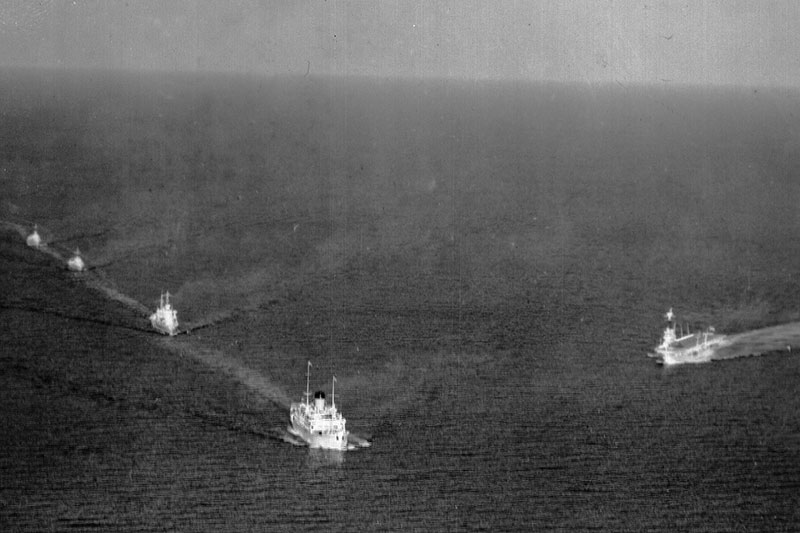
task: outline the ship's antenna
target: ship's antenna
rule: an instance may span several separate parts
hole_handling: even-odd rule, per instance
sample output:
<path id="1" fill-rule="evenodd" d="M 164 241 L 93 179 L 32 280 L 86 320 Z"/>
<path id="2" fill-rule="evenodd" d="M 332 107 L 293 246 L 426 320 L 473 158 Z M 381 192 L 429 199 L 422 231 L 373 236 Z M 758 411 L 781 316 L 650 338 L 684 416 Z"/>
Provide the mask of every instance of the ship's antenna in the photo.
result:
<path id="1" fill-rule="evenodd" d="M 331 399 L 331 403 L 333 408 L 335 408 L 335 386 L 336 378 L 334 374 L 333 379 L 332 390 Z"/>
<path id="2" fill-rule="evenodd" d="M 310 390 L 309 392 L 310 376 L 310 369 L 312 365 L 310 361 L 308 361 L 307 370 L 307 390 L 305 394 L 306 396 L 306 405 L 308 406 L 309 402 Z"/>

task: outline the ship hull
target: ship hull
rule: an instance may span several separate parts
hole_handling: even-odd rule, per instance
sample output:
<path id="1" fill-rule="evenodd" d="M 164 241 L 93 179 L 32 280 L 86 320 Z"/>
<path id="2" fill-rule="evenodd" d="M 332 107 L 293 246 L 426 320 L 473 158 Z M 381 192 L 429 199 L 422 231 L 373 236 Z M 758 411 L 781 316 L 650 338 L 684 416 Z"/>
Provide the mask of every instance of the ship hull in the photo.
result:
<path id="1" fill-rule="evenodd" d="M 153 317 L 150 318 L 152 327 L 162 334 L 170 336 L 175 336 L 177 333 L 177 328 L 170 329 Z"/>
<path id="2" fill-rule="evenodd" d="M 713 349 L 709 348 L 698 350 L 685 351 L 669 350 L 658 351 L 661 358 L 661 363 L 666 366 L 690 363 L 704 363 L 712 360 L 713 353 Z"/>
<path id="3" fill-rule="evenodd" d="M 730 340 L 724 335 L 716 335 L 713 326 L 704 331 L 698 331 L 684 335 L 681 326 L 681 337 L 677 335 L 674 314 L 671 307 L 665 315 L 668 324 L 663 332 L 661 344 L 655 348 L 655 352 L 647 355 L 660 359 L 660 363 L 667 366 L 690 363 L 704 363 L 712 360 L 717 349 L 730 344 Z"/>
<path id="4" fill-rule="evenodd" d="M 85 266 L 83 261 L 79 258 L 71 258 L 67 263 L 69 271 L 80 272 L 85 271 Z"/>
<path id="5" fill-rule="evenodd" d="M 346 450 L 348 445 L 348 431 L 331 432 L 323 431 L 311 431 L 304 422 L 301 416 L 293 412 L 290 417 L 290 422 L 289 431 L 307 443 L 310 448 L 315 448 L 339 450 Z"/>
<path id="6" fill-rule="evenodd" d="M 668 366 L 680 364 L 703 363 L 710 362 L 713 358 L 716 349 L 724 346 L 728 343 L 722 335 L 712 340 L 709 340 L 704 343 L 697 346 L 683 347 L 672 347 L 664 349 L 660 348 L 655 351 L 660 358 L 663 365 Z"/>

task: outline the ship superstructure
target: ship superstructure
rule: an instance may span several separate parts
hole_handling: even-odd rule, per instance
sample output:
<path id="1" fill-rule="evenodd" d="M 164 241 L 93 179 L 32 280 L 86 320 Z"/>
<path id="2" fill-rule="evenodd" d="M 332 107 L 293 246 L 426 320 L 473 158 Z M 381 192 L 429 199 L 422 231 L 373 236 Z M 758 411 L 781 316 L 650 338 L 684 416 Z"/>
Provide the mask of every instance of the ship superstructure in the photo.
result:
<path id="1" fill-rule="evenodd" d="M 81 256 L 80 250 L 77 247 L 73 255 L 67 262 L 67 268 L 72 271 L 81 272 L 85 270 L 86 268 L 85 264 Z"/>
<path id="2" fill-rule="evenodd" d="M 331 394 L 331 403 L 327 404 L 324 392 L 320 391 L 315 392 L 313 402 L 309 402 L 310 392 L 310 370 L 311 364 L 309 361 L 307 371 L 307 388 L 304 401 L 291 403 L 290 410 L 291 432 L 304 440 L 312 448 L 320 448 L 344 450 L 348 444 L 348 433 L 346 429 L 346 419 L 338 411 L 335 405 L 335 376 L 333 380 L 333 386 Z"/>
<path id="3" fill-rule="evenodd" d="M 662 336 L 662 340 L 655 350 L 655 355 L 661 359 L 662 364 L 671 365 L 685 363 L 699 363 L 711 361 L 715 350 L 728 342 L 726 337 L 715 332 L 714 328 L 710 327 L 703 331 L 691 332 L 688 328 L 684 334 L 682 326 L 678 333 L 674 314 L 671 307 L 665 315 L 667 325 Z"/>
<path id="4" fill-rule="evenodd" d="M 41 245 L 41 238 L 38 232 L 38 228 L 35 224 L 33 231 L 27 236 L 26 240 L 26 244 L 31 247 L 36 248 Z"/>
<path id="5" fill-rule="evenodd" d="M 160 305 L 153 314 L 149 317 L 152 325 L 156 330 L 166 335 L 175 336 L 178 332 L 178 326 L 177 311 L 171 306 L 169 299 L 170 295 L 168 291 L 166 294 L 162 293 L 160 299 Z"/>

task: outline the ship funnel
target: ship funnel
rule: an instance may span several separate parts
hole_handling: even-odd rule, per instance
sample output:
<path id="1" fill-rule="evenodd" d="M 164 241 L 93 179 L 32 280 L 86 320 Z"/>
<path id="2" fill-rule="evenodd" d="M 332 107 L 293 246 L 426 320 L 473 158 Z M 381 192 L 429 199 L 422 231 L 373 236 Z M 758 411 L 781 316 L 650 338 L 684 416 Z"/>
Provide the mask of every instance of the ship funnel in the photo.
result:
<path id="1" fill-rule="evenodd" d="M 325 403 L 325 395 L 323 391 L 318 391 L 314 393 L 314 405 L 315 409 L 320 410 L 324 409 Z"/>

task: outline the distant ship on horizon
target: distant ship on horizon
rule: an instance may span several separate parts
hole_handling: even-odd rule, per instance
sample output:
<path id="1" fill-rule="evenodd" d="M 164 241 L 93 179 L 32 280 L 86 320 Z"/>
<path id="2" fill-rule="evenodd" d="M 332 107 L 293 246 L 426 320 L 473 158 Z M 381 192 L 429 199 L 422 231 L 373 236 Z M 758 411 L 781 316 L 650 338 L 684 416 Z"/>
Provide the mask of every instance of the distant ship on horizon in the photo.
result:
<path id="1" fill-rule="evenodd" d="M 160 305 L 153 314 L 149 317 L 152 325 L 156 330 L 163 334 L 173 336 L 178 333 L 178 325 L 177 312 L 170 303 L 169 298 L 170 294 L 167 290 L 166 294 L 162 293 L 160 299 Z"/>
<path id="2" fill-rule="evenodd" d="M 313 403 L 309 402 L 310 392 L 309 388 L 311 363 L 308 361 L 307 376 L 307 388 L 304 401 L 292 403 L 290 407 L 290 416 L 291 426 L 288 431 L 302 439 L 312 448 L 321 448 L 339 450 L 347 450 L 348 442 L 348 433 L 346 429 L 346 419 L 338 411 L 335 405 L 335 376 L 333 380 L 333 385 L 330 405 L 326 404 L 325 394 L 321 391 L 315 392 Z"/>
<path id="3" fill-rule="evenodd" d="M 676 331 L 675 316 L 671 307 L 665 315 L 667 326 L 663 333 L 661 344 L 655 348 L 654 357 L 660 358 L 660 363 L 666 366 L 687 363 L 701 363 L 711 361 L 716 349 L 728 344 L 729 340 L 725 335 L 717 334 L 712 326 L 703 331 L 699 331 L 692 333 L 687 330 L 685 335 L 682 330 L 680 337 Z"/>

